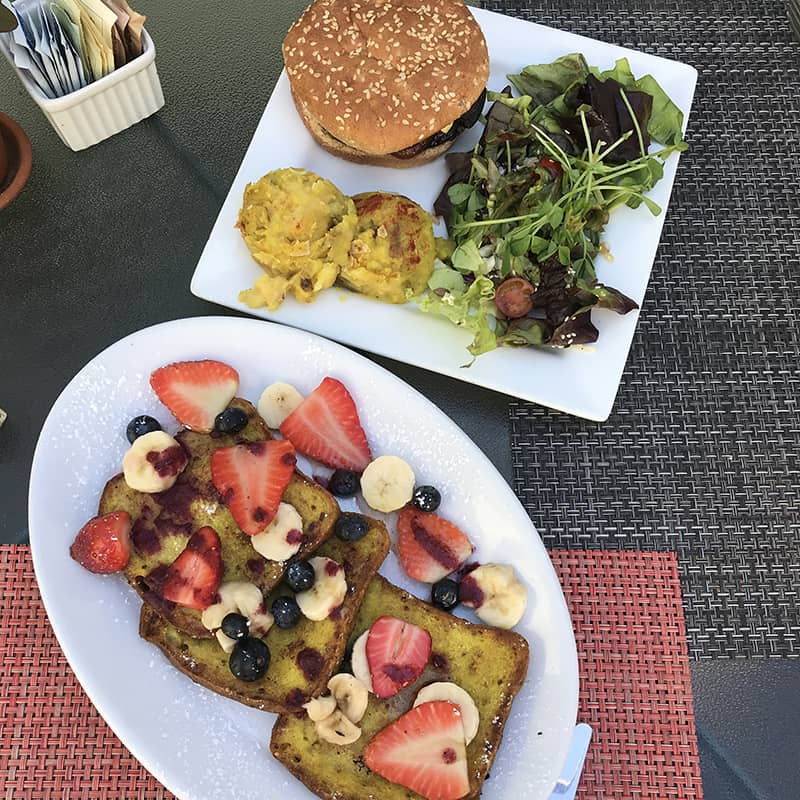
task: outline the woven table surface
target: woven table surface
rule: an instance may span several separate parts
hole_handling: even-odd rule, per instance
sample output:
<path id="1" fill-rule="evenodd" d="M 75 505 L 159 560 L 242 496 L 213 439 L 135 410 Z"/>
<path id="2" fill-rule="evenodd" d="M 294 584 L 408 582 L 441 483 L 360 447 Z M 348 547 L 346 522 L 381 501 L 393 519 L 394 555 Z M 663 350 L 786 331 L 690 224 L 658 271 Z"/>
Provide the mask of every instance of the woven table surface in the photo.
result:
<path id="1" fill-rule="evenodd" d="M 579 720 L 591 724 L 595 731 L 578 797 L 587 800 L 701 800 L 702 793 L 677 565 L 673 554 L 655 553 L 559 551 L 552 554 L 573 618 L 578 648 L 581 686 Z M 51 631 L 37 589 L 27 546 L 0 546 L 0 580 L 4 586 L 6 601 L 0 608 L 0 652 L 4 689 L 0 709 L 0 775 L 5 775 L 5 800 L 98 800 L 102 798 L 149 800 L 173 797 L 129 753 L 96 712 L 70 670 Z"/>
<path id="2" fill-rule="evenodd" d="M 511 405 L 514 487 L 548 547 L 669 550 L 678 555 L 691 658 L 800 655 L 800 418 L 798 414 L 800 330 L 794 309 L 800 290 L 800 44 L 793 40 L 784 3 L 735 0 L 708 2 L 638 0 L 625 6 L 600 0 L 483 1 L 482 7 L 688 63 L 700 72 L 687 134 L 690 150 L 682 156 L 658 254 L 614 411 L 606 424 L 587 422 L 516 400 Z"/>

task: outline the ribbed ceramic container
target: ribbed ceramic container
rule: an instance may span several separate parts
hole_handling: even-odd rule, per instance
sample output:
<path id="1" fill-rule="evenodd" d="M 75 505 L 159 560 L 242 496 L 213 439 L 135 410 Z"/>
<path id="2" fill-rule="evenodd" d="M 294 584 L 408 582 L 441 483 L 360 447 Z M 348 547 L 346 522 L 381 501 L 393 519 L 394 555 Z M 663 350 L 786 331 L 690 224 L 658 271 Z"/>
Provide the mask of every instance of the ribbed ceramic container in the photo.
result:
<path id="1" fill-rule="evenodd" d="M 36 85 L 20 70 L 15 69 L 27 91 L 39 106 L 65 144 L 76 151 L 87 148 L 127 128 L 154 113 L 164 105 L 164 99 L 155 63 L 155 47 L 147 31 L 142 31 L 143 54 L 104 77 L 74 92 L 59 98 L 51 99 L 45 97 Z M 4 46 L 0 46 L 14 67 L 13 60 Z"/>

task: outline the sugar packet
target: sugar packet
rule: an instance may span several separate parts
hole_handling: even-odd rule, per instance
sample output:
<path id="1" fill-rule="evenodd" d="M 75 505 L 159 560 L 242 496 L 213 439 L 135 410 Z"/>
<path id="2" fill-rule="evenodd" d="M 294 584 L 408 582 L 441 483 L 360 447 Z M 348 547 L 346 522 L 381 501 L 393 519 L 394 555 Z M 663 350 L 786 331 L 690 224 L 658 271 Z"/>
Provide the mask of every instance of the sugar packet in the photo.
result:
<path id="1" fill-rule="evenodd" d="M 17 67 L 29 76 L 47 98 L 53 98 L 65 95 L 109 74 L 143 53 L 141 36 L 145 17 L 132 10 L 125 0 L 11 0 L 10 10 L 16 19 L 17 27 L 7 33 L 0 33 L 0 41 Z M 0 0 L 0 8 L 7 9 Z"/>

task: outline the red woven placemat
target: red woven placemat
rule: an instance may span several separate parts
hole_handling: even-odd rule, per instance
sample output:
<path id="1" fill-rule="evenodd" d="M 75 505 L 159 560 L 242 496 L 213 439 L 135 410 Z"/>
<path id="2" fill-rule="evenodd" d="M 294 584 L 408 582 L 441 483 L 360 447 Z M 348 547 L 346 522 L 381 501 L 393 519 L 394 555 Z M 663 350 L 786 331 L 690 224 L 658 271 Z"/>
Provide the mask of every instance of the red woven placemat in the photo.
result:
<path id="1" fill-rule="evenodd" d="M 579 719 L 592 725 L 595 732 L 578 796 L 579 800 L 702 800 L 682 605 L 675 556 L 663 553 L 556 551 L 551 553 L 571 610 L 579 653 L 581 685 Z M 0 608 L 0 653 L 3 690 L 0 700 L 0 774 L 4 783 L 3 800 L 163 800 L 174 797 L 137 762 L 98 715 L 71 672 L 50 629 L 35 584 L 28 547 L 0 545 L 0 583 L 4 588 L 4 601 Z"/>
<path id="2" fill-rule="evenodd" d="M 671 552 L 549 551 L 572 615 L 579 659 L 580 691 L 578 720 L 592 725 L 594 733 L 578 794 L 579 800 L 703 800 L 683 611 L 676 557 Z"/>

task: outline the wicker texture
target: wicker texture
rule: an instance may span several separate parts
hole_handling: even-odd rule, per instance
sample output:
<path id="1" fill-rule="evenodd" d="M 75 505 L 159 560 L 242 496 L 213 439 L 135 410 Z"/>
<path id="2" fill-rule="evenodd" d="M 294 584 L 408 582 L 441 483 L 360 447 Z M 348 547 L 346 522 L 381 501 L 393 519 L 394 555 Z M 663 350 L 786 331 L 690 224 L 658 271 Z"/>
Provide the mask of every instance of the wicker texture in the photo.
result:
<path id="1" fill-rule="evenodd" d="M 571 611 L 578 650 L 581 689 L 578 718 L 595 728 L 578 796 L 579 800 L 703 800 L 681 598 L 675 555 L 670 553 L 554 551 L 550 552 Z"/>
<path id="2" fill-rule="evenodd" d="M 688 131 L 689 151 L 682 157 L 657 259 L 614 412 L 601 426 L 518 401 L 511 402 L 512 444 L 516 491 L 549 547 L 672 550 L 679 556 L 690 655 L 694 658 L 800 655 L 800 468 L 800 420 L 798 416 L 800 331 L 794 310 L 800 291 L 800 161 L 800 45 L 793 40 L 783 2 L 740 1 L 703 3 L 678 0 L 639 3 L 637 13 L 622 13 L 618 3 L 581 0 L 543 0 L 535 6 L 514 2 L 483 2 L 484 7 L 688 63 L 699 69 L 698 87 Z"/>
<path id="3" fill-rule="evenodd" d="M 580 663 L 581 689 L 579 719 L 592 725 L 595 730 L 578 799 L 587 800 L 702 800 L 685 636 L 675 558 L 673 554 L 609 553 L 558 551 L 553 556 L 574 621 Z M 0 775 L 4 775 L 5 798 L 16 800 L 166 800 L 173 797 L 130 754 L 98 715 L 70 670 L 51 631 L 35 585 L 28 546 L 0 546 L 0 580 L 5 587 L 6 602 L 0 607 L 0 654 L 4 687 L 0 710 Z"/>
<path id="4" fill-rule="evenodd" d="M 40 599 L 27 545 L 0 546 L 0 583 L 4 588 L 5 601 L 0 612 L 0 659 L 3 689 L 0 705 L 0 775 L 3 779 L 3 800 L 171 800 L 174 796 L 158 783 L 126 749 L 93 707 L 68 665 L 53 634 Z"/>

